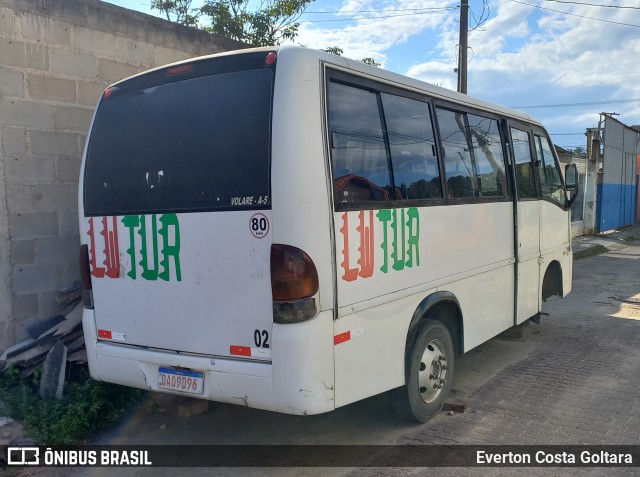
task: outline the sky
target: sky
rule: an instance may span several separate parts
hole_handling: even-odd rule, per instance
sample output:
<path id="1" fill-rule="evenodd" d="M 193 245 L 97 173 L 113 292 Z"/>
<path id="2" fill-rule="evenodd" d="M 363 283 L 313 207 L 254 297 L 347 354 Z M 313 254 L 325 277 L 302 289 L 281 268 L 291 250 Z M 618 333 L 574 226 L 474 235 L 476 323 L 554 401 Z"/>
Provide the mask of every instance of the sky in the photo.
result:
<path id="1" fill-rule="evenodd" d="M 640 0 L 469 0 L 468 95 L 524 111 L 545 125 L 556 144 L 566 148 L 586 147 L 585 129 L 598 126 L 601 112 L 620 114 L 615 118 L 629 125 L 640 125 Z M 338 46 L 344 50 L 343 56 L 358 59 L 372 56 L 385 69 L 454 90 L 457 84 L 455 69 L 457 65 L 460 21 L 460 0 L 314 0 L 300 20 L 299 34 L 293 42 L 317 49 Z M 158 16 L 159 12 L 149 10 L 149 0 L 112 0 L 108 2 Z"/>

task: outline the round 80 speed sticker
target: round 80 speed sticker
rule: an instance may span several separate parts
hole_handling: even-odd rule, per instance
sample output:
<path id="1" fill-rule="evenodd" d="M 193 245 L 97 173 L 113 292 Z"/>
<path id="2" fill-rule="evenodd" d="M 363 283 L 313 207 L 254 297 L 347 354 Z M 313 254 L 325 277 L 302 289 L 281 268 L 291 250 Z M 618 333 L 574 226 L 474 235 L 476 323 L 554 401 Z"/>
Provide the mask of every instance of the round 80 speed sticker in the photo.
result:
<path id="1" fill-rule="evenodd" d="M 249 227 L 251 232 L 253 236 L 259 239 L 264 238 L 268 234 L 269 230 L 269 222 L 267 218 L 263 213 L 257 213 L 251 216 Z"/>

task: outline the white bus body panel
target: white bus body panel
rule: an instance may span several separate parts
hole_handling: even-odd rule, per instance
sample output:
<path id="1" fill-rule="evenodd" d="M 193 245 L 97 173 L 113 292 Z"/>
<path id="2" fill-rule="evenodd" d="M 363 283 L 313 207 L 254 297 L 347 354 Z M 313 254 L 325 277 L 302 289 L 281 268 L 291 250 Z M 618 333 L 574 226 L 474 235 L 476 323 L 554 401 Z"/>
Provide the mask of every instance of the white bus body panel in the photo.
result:
<path id="1" fill-rule="evenodd" d="M 517 323 L 519 324 L 529 319 L 540 311 L 541 282 L 540 269 L 540 235 L 541 231 L 540 218 L 540 200 L 524 200 L 518 202 L 518 252 L 519 256 L 518 273 L 517 318 Z"/>
<path id="2" fill-rule="evenodd" d="M 404 362 L 406 338 L 410 320 L 421 301 L 435 291 L 449 291 L 459 299 L 464 319 L 464 350 L 468 351 L 513 325 L 514 293 L 513 221 L 512 202 L 397 209 L 395 220 L 389 210 L 376 211 L 336 212 L 334 216 L 336 234 L 339 316 L 335 330 L 336 336 L 348 336 L 348 340 L 336 344 L 336 406 L 341 406 L 404 384 Z M 373 250 L 373 256 L 363 257 L 360 250 Z M 419 222 L 419 233 L 416 238 L 416 222 Z M 386 264 L 386 273 L 380 269 Z"/>
<path id="3" fill-rule="evenodd" d="M 136 216 L 146 222 L 146 234 L 141 233 L 142 227 L 128 228 L 123 223 L 123 217 L 82 217 L 80 222 L 82 240 L 89 245 L 89 257 L 95 257 L 97 268 L 104 268 L 108 249 L 118 252 L 119 264 L 117 277 L 92 277 L 93 293 L 97 329 L 110 332 L 114 342 L 177 351 L 229 357 L 232 346 L 255 348 L 254 330 L 271 332 L 272 319 L 272 302 L 270 282 L 270 256 L 271 234 L 259 239 L 253 236 L 249 227 L 255 211 L 220 212 Z M 142 276 L 143 238 L 146 238 L 146 254 L 149 258 L 148 268 L 169 272 L 167 280 L 159 278 L 146 279 Z M 165 226 L 169 245 L 179 247 L 178 253 L 163 258 L 162 219 L 167 215 L 173 215 L 175 223 Z M 255 353 L 254 359 L 270 360 L 269 350 L 265 348 L 262 354 Z M 270 211 L 259 212 L 270 222 Z"/>

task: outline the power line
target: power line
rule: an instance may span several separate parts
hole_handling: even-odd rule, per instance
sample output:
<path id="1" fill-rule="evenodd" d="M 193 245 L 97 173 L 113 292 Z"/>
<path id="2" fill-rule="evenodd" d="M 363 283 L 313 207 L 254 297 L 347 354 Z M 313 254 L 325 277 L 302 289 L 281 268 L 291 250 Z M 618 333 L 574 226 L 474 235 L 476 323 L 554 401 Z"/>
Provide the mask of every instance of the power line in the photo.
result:
<path id="1" fill-rule="evenodd" d="M 381 19 L 398 17 L 418 15 L 429 14 L 435 13 L 443 11 L 454 10 L 458 7 L 444 7 L 444 8 L 429 10 L 430 11 L 408 13 L 392 15 L 380 16 L 371 16 L 355 18 L 342 18 L 327 20 L 302 20 L 303 22 L 310 23 L 342 22 L 343 21 L 356 21 L 374 19 Z"/>
<path id="2" fill-rule="evenodd" d="M 628 6 L 611 5 L 599 4 L 580 2 L 576 1 L 562 0 L 542 0 L 545 1 L 554 2 L 564 4 L 573 4 L 583 6 L 590 6 L 606 8 L 623 9 L 627 9 L 640 10 L 640 7 Z"/>
<path id="3" fill-rule="evenodd" d="M 400 11 L 398 12 L 406 11 L 412 13 L 400 13 L 396 15 L 387 15 L 367 17 L 351 18 L 336 18 L 332 20 L 303 20 L 304 22 L 309 23 L 346 22 L 364 20 L 372 20 L 384 18 L 406 17 L 413 15 L 424 15 L 430 13 L 435 13 L 458 9 L 458 7 L 444 7 L 440 8 L 421 8 L 401 10 L 386 10 L 389 11 Z M 379 13 L 383 11 L 377 10 L 362 10 L 362 12 L 354 11 L 352 13 L 363 13 L 368 12 L 375 13 Z M 307 13 L 332 13 L 335 15 L 343 12 L 304 12 Z"/>
<path id="4" fill-rule="evenodd" d="M 510 106 L 510 108 L 515 109 L 527 109 L 550 108 L 573 107 L 590 106 L 608 104 L 622 104 L 627 103 L 640 102 L 640 99 L 624 99 L 622 100 L 613 100 L 592 102 L 576 103 L 553 104 L 539 105 L 514 106 Z"/>
<path id="5" fill-rule="evenodd" d="M 578 135 L 582 135 L 586 134 L 585 132 L 581 132 L 579 133 L 550 133 L 550 135 L 555 136 L 567 136 Z"/>
<path id="6" fill-rule="evenodd" d="M 374 13 L 397 12 L 408 12 L 415 11 L 413 12 L 430 11 L 436 11 L 456 9 L 459 7 L 437 7 L 429 8 L 425 7 L 423 8 L 416 8 L 394 9 L 363 10 L 350 10 L 328 11 L 305 11 L 305 14 L 331 14 L 335 15 L 345 13 Z"/>
<path id="7" fill-rule="evenodd" d="M 548 8 L 535 5 L 517 0 L 509 0 L 512 2 L 528 6 L 534 8 L 536 8 L 566 15 L 571 16 L 593 20 L 607 23 L 633 27 L 640 28 L 640 25 L 631 24 L 609 20 L 591 17 L 583 15 L 576 14 L 570 13 Z"/>

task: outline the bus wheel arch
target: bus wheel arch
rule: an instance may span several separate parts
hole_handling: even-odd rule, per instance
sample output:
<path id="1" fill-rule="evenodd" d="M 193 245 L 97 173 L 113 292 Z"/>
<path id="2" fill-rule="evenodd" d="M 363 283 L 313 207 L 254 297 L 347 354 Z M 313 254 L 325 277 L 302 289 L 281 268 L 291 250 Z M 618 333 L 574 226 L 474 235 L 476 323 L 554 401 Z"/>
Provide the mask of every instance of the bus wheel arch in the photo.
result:
<path id="1" fill-rule="evenodd" d="M 549 264 L 545 272 L 542 285 L 542 301 L 545 302 L 550 297 L 556 295 L 560 297 L 564 297 L 563 289 L 562 268 L 560 264 L 557 260 L 552 260 Z"/>
<path id="2" fill-rule="evenodd" d="M 420 422 L 425 422 L 442 409 L 451 388 L 454 369 L 455 352 L 462 352 L 462 317 L 458 301 L 451 292 L 437 292 L 423 299 L 414 314 L 408 330 L 405 352 L 405 385 L 390 392 L 391 405 L 397 413 Z"/>
<path id="3" fill-rule="evenodd" d="M 421 328 L 430 320 L 440 321 L 447 327 L 452 338 L 455 351 L 461 355 L 464 351 L 463 317 L 458 299 L 453 293 L 446 291 L 438 291 L 424 298 L 415 311 L 412 317 L 408 330 L 405 351 L 405 363 L 408 360 L 410 351 L 413 347 Z"/>

